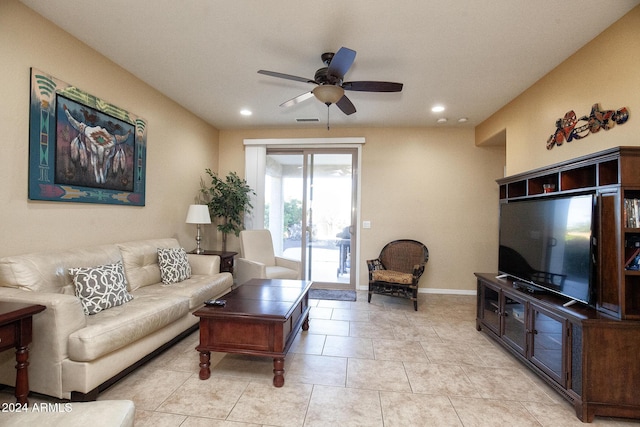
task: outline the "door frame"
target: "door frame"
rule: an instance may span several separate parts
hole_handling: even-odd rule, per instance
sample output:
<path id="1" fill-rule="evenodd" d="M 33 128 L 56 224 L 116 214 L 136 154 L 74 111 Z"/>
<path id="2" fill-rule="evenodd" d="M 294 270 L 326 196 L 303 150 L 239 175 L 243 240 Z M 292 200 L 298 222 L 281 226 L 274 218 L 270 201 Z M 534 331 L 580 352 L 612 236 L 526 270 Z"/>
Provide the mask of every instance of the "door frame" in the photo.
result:
<path id="1" fill-rule="evenodd" d="M 254 189 L 256 194 L 252 198 L 253 210 L 245 218 L 245 229 L 264 229 L 264 193 L 267 149 L 298 149 L 302 150 L 313 149 L 356 149 L 356 166 L 353 173 L 355 181 L 355 210 L 354 233 L 351 266 L 352 281 L 357 289 L 367 289 L 360 286 L 361 270 L 361 263 L 359 258 L 360 248 L 361 198 L 361 177 L 362 149 L 365 142 L 365 137 L 353 137 L 349 138 L 320 138 L 244 139 L 245 157 L 245 179 L 250 187 Z"/>
<path id="2" fill-rule="evenodd" d="M 313 198 L 312 193 L 314 185 L 313 180 L 317 177 L 315 160 L 317 156 L 330 155 L 336 155 L 349 156 L 351 173 L 350 180 L 351 184 L 350 193 L 349 218 L 349 228 L 351 233 L 350 242 L 350 255 L 353 260 L 357 260 L 357 252 L 355 242 L 357 238 L 356 223 L 357 178 L 356 174 L 358 157 L 356 149 L 342 146 L 331 148 L 324 147 L 320 148 L 306 147 L 302 149 L 293 147 L 282 148 L 269 147 L 266 153 L 267 157 L 272 156 L 296 156 L 301 159 L 302 173 L 302 183 L 301 194 L 303 215 L 302 220 L 302 229 L 307 231 L 301 235 L 301 259 L 307 278 L 315 283 L 326 284 L 330 286 L 347 284 L 338 280 L 321 280 L 311 275 L 313 262 L 312 258 L 314 245 L 314 241 L 308 232 L 313 226 L 315 222 L 313 215 L 313 207 L 309 204 Z M 355 277 L 350 268 L 349 273 L 349 286 L 356 287 Z"/>

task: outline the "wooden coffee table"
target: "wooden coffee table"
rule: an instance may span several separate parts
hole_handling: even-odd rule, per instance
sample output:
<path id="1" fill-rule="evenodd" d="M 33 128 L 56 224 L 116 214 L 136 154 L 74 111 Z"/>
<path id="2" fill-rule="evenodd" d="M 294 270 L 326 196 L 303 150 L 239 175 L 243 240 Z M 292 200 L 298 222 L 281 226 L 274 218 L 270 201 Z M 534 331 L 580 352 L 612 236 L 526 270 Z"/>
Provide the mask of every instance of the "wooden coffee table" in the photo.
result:
<path id="1" fill-rule="evenodd" d="M 200 354 L 200 379 L 205 380 L 210 377 L 210 351 L 272 357 L 274 362 L 274 376 L 273 383 L 275 387 L 282 387 L 284 383 L 284 358 L 299 329 L 309 330 L 309 316 L 308 293 L 312 282 L 296 280 L 252 279 L 221 298 L 227 301 L 225 307 L 206 306 L 195 311 L 194 315 L 199 317 L 200 344 L 195 348 Z"/>

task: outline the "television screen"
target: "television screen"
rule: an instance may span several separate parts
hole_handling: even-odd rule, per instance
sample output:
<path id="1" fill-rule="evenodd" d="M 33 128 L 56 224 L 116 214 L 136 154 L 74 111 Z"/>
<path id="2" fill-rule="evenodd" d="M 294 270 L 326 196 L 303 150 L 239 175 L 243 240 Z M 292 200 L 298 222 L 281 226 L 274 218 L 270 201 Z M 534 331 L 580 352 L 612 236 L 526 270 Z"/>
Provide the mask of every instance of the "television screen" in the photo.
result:
<path id="1" fill-rule="evenodd" d="M 593 195 L 574 196 L 520 201 L 503 204 L 500 209 L 499 262 L 499 271 L 520 280 L 563 295 L 572 299 L 589 304 L 591 300 L 590 284 L 592 275 L 591 250 L 593 207 Z"/>

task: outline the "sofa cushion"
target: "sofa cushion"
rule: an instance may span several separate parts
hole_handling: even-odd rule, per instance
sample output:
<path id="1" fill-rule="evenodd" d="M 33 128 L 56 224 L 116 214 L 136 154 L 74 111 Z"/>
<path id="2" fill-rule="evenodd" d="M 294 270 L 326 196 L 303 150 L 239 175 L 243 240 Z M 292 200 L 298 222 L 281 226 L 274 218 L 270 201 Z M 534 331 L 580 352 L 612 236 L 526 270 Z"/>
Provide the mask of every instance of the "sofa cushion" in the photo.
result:
<path id="1" fill-rule="evenodd" d="M 158 248 L 179 248 L 180 246 L 176 239 L 168 238 L 170 239 L 155 239 L 129 242 L 118 244 L 121 254 L 126 276 L 129 284 L 129 290 L 132 291 L 142 287 L 157 284 L 161 282 L 161 275 L 158 260 L 158 256 L 157 252 Z"/>
<path id="2" fill-rule="evenodd" d="M 133 298 L 127 291 L 127 284 L 123 269 L 122 262 L 118 261 L 117 263 L 93 267 L 88 267 L 70 268 L 69 271 L 73 278 L 76 294 L 80 299 L 85 315 L 90 315 L 95 314 L 103 310 L 121 305 L 129 301 Z"/>
<path id="3" fill-rule="evenodd" d="M 158 258 L 158 262 L 161 274 L 162 283 L 166 285 L 177 283 L 187 279 L 191 276 L 191 268 L 184 248 L 157 248 Z"/>
<path id="4" fill-rule="evenodd" d="M 133 300 L 123 305 L 102 311 L 93 316 L 87 316 L 87 326 L 70 334 L 68 340 L 68 350 L 69 358 L 74 361 L 84 362 L 91 361 L 136 341 L 160 329 L 181 318 L 189 313 L 189 300 L 183 297 L 167 294 L 161 296 L 157 295 L 140 295 L 134 294 Z"/>
<path id="5" fill-rule="evenodd" d="M 192 275 L 190 278 L 170 286 L 165 286 L 161 284 L 148 286 L 137 290 L 135 295 L 173 295 L 189 299 L 189 309 L 192 310 L 201 306 L 208 299 L 216 298 L 229 291 L 233 284 L 233 276 L 229 273 L 221 273 L 214 275 Z"/>
<path id="6" fill-rule="evenodd" d="M 120 252 L 117 246 L 115 244 L 73 249 L 58 252 L 53 251 L 10 256 L 0 259 L 0 285 L 30 291 L 74 294 L 72 276 L 68 274 L 68 269 L 80 266 L 92 266 L 115 263 L 121 259 Z"/>
<path id="7" fill-rule="evenodd" d="M 276 265 L 272 236 L 269 230 L 265 229 L 261 229 L 259 230 L 244 230 L 240 232 L 241 257 L 263 264 L 267 266 L 272 266 Z"/>
<path id="8" fill-rule="evenodd" d="M 413 275 L 409 273 L 404 273 L 391 270 L 374 270 L 372 273 L 372 278 L 374 281 L 378 281 L 398 284 L 411 285 L 413 282 Z"/>
<path id="9" fill-rule="evenodd" d="M 298 279 L 298 271 L 290 269 L 285 267 L 277 266 L 267 266 L 265 269 L 267 278 L 287 279 L 291 279 L 293 280 Z"/>

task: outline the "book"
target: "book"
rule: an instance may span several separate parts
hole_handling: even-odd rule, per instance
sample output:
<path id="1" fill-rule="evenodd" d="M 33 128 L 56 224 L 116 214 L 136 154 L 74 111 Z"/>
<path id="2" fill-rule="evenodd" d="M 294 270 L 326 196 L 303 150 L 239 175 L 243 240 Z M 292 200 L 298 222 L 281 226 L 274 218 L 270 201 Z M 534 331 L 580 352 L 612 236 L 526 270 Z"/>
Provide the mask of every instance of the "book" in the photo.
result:
<path id="1" fill-rule="evenodd" d="M 632 256 L 627 257 L 625 264 L 625 268 L 629 269 L 631 268 L 629 268 L 639 256 L 640 254 L 640 248 L 636 248 L 631 255 Z M 634 268 L 637 269 L 638 269 L 638 267 Z"/>
<path id="2" fill-rule="evenodd" d="M 640 199 L 624 198 L 623 219 L 624 223 L 627 228 L 640 228 Z"/>

